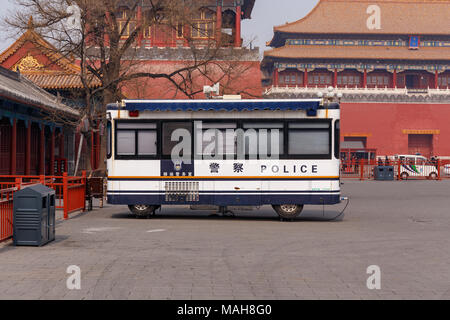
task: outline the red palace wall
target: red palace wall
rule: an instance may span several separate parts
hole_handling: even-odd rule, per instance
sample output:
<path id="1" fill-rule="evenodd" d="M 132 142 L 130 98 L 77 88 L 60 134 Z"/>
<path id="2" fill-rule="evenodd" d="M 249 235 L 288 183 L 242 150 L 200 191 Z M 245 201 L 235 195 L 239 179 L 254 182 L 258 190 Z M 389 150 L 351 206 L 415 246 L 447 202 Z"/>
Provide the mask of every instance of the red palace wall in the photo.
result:
<path id="1" fill-rule="evenodd" d="M 208 68 L 206 72 L 207 76 L 202 75 L 195 71 L 192 75 L 192 81 L 193 87 L 191 92 L 200 92 L 194 96 L 197 100 L 204 98 L 203 89 L 205 85 L 211 86 L 217 82 L 221 83 L 221 94 L 241 94 L 243 98 L 261 98 L 262 91 L 260 65 L 258 61 L 222 61 L 212 63 Z M 187 96 L 181 92 L 169 81 L 163 78 L 156 79 L 144 78 L 140 78 L 128 82 L 122 86 L 122 93 L 129 99 L 187 99 Z M 138 72 L 147 72 L 167 74 L 180 69 L 189 65 L 179 61 L 162 61 L 155 60 L 151 61 L 143 61 L 138 65 L 133 67 L 133 71 Z"/>
<path id="2" fill-rule="evenodd" d="M 382 155 L 409 154 L 408 137 L 409 134 L 432 134 L 432 154 L 436 156 L 450 156 L 450 104 L 393 103 L 341 103 L 341 114 L 342 130 L 341 138 L 343 142 L 346 137 L 367 137 L 367 148 L 377 148 L 377 155 Z"/>

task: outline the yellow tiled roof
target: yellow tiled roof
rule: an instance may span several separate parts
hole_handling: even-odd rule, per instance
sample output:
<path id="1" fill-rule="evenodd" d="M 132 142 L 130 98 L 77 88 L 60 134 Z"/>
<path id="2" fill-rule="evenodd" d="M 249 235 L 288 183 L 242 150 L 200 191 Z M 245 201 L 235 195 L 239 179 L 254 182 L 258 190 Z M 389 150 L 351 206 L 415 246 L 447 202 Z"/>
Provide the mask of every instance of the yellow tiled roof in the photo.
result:
<path id="1" fill-rule="evenodd" d="M 305 17 L 297 21 L 283 25 L 274 27 L 274 32 L 289 33 L 359 34 L 397 34 L 420 35 L 428 34 L 433 35 L 450 35 L 450 0 L 321 0 L 314 9 Z M 368 7 L 377 5 L 380 9 L 380 29 L 368 29 L 368 20 L 374 11 Z"/>

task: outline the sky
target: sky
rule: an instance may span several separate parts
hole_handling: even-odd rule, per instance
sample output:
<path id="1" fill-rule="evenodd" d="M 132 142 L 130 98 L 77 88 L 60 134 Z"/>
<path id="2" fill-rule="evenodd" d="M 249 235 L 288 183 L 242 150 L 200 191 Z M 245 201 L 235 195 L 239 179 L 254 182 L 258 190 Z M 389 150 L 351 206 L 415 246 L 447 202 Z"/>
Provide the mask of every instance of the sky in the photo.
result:
<path id="1" fill-rule="evenodd" d="M 303 17 L 311 11 L 313 7 L 317 4 L 319 0 L 256 0 L 251 20 L 243 20 L 242 33 L 245 45 L 252 42 L 253 47 L 260 47 L 262 52 L 265 48 L 265 43 L 273 38 L 273 27 L 279 25 L 295 21 Z M 0 0 L 0 19 L 3 20 L 6 15 L 15 9 L 12 0 Z M 3 31 L 0 23 L 0 52 L 6 49 L 15 39 L 11 39 L 11 35 Z"/>
<path id="2" fill-rule="evenodd" d="M 260 47 L 262 51 L 264 51 L 266 42 L 271 40 L 273 36 L 273 27 L 285 24 L 287 22 L 294 22 L 306 16 L 320 0 L 256 0 L 254 9 L 252 13 L 252 19 L 243 21 L 242 32 L 245 44 L 254 39 L 254 47 Z"/>

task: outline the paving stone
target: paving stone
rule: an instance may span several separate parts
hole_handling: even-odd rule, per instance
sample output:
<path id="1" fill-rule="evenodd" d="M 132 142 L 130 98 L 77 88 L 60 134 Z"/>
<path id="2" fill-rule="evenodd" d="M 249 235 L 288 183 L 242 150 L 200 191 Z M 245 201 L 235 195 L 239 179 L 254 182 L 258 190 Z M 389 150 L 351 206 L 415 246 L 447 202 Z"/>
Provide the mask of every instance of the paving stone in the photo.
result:
<path id="1" fill-rule="evenodd" d="M 250 212 L 236 212 L 236 218 L 208 218 L 204 213 L 191 211 L 185 207 L 163 207 L 161 213 L 151 219 L 137 219 L 130 217 L 126 206 L 107 206 L 57 224 L 57 241 L 41 248 L 25 247 L 14 247 L 8 242 L 0 244 L 0 299 L 285 299 L 450 299 L 450 239 L 448 235 L 450 220 L 448 213 L 450 181 L 374 182 L 344 181 L 343 194 L 350 196 L 351 201 L 344 219 L 339 222 L 324 222 L 322 208 L 306 206 L 301 218 L 291 223 L 281 223 L 269 206 Z M 381 290 L 370 290 L 366 287 L 367 269 L 371 264 L 381 267 Z M 67 268 L 70 264 L 81 267 L 81 290 L 67 290 Z M 333 217 L 343 208 L 343 204 L 326 208 L 325 217 Z M 163 229 L 166 231 L 150 234 L 147 230 Z"/>

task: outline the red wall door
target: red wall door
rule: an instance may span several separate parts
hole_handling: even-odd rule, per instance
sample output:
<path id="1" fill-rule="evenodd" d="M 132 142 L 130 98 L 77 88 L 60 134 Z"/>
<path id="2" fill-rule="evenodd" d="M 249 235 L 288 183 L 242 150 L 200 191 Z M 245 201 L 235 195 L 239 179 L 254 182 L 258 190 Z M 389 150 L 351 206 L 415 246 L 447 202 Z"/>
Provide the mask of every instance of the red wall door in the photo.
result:
<path id="1" fill-rule="evenodd" d="M 433 150 L 433 135 L 431 134 L 409 134 L 408 137 L 408 144 L 409 154 L 414 154 L 419 153 L 424 156 L 429 158 L 432 154 Z"/>

